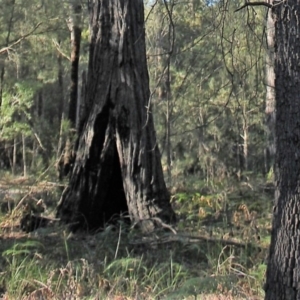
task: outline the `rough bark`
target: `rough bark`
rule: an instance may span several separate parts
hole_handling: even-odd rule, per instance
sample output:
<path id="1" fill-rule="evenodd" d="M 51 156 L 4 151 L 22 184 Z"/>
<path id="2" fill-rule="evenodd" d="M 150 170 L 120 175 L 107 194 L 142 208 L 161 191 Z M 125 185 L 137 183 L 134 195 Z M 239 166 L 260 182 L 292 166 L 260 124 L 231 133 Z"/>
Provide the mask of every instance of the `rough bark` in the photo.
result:
<path id="1" fill-rule="evenodd" d="M 92 230 L 101 227 L 115 215 L 128 211 L 131 221 L 140 223 L 144 230 L 151 230 L 155 224 L 152 218 L 158 218 L 167 223 L 175 218 L 169 200 L 169 195 L 164 180 L 156 138 L 149 100 L 149 82 L 146 59 L 144 24 L 144 9 L 142 0 L 94 0 L 90 11 L 91 19 L 91 43 L 85 100 L 85 104 L 89 111 L 89 115 L 80 135 L 75 163 L 71 175 L 69 188 L 63 196 L 58 208 L 58 215 L 63 221 L 73 224 L 72 229 L 83 227 Z"/>
<path id="2" fill-rule="evenodd" d="M 287 5 L 282 4 L 276 5 L 273 9 L 275 25 L 275 81 L 276 103 L 276 123 L 275 127 L 276 143 L 275 168 L 276 182 L 276 190 L 274 210 L 273 225 L 268 266 L 267 270 L 266 295 L 266 300 L 292 300 L 300 299 L 300 262 L 299 258 L 300 248 L 300 235 L 299 228 L 300 220 L 299 216 L 300 208 L 300 107 L 300 81 L 299 56 L 300 42 L 299 35 L 300 5 L 299 0 L 290 0 Z"/>

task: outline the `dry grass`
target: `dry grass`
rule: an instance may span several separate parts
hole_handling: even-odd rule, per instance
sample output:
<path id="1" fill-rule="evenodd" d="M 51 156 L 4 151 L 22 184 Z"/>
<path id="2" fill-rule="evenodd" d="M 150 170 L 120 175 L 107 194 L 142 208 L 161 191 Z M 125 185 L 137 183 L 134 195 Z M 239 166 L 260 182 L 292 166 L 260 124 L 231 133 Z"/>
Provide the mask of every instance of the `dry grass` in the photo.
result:
<path id="1" fill-rule="evenodd" d="M 56 225 L 28 234 L 21 232 L 18 227 L 18 212 L 8 215 L 3 215 L 1 219 L 0 246 L 0 291 L 3 299 L 133 299 L 205 299 L 237 299 L 263 299 L 263 286 L 265 271 L 265 259 L 268 251 L 270 207 L 267 197 L 256 202 L 252 200 L 257 196 L 248 194 L 248 190 L 244 188 L 244 197 L 235 198 L 235 194 L 215 193 L 207 196 L 196 193 L 180 193 L 174 196 L 172 201 L 180 220 L 176 227 L 176 236 L 172 231 L 160 230 L 146 236 L 141 234 L 137 228 L 131 228 L 121 222 L 114 226 L 110 225 L 96 235 L 68 235 L 63 228 Z M 49 184 L 42 183 L 47 186 L 49 199 L 53 199 L 59 193 L 52 186 L 53 196 L 49 191 Z M 35 193 L 42 191 L 35 186 Z M 29 186 L 28 182 L 23 181 L 24 186 Z M 47 211 L 51 213 L 50 205 Z"/>

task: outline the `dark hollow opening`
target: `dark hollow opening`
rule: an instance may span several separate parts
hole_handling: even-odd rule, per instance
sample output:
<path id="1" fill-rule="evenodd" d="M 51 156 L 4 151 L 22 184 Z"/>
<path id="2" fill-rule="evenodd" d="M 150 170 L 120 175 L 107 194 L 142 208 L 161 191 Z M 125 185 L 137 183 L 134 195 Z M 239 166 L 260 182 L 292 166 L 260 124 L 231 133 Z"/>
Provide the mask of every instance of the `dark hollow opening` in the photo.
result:
<path id="1" fill-rule="evenodd" d="M 118 219 L 123 219 L 127 222 L 129 222 L 128 211 L 128 207 L 124 190 L 123 183 L 123 179 L 122 177 L 120 163 L 117 150 L 116 145 L 114 145 L 114 155 L 112 167 L 112 171 L 110 179 L 108 182 L 108 186 L 106 198 L 104 201 L 101 211 L 102 215 L 103 225 L 110 223 L 115 223 Z"/>

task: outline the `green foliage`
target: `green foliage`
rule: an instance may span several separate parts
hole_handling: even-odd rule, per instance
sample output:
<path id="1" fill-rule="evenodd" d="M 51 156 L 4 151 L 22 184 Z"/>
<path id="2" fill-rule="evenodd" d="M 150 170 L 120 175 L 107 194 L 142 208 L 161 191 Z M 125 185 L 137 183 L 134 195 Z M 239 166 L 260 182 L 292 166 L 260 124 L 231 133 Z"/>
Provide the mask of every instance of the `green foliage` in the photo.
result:
<path id="1" fill-rule="evenodd" d="M 171 261 L 163 263 L 155 263 L 150 267 L 147 261 L 142 257 L 138 259 L 130 257 L 123 258 L 115 260 L 104 269 L 104 275 L 114 278 L 115 284 L 114 282 L 115 289 L 123 293 L 128 293 L 133 294 L 138 285 L 141 290 L 151 287 L 151 293 L 156 298 L 165 293 L 173 290 L 180 284 L 185 281 L 187 274 L 183 269 L 182 265 L 172 261 L 172 257 L 170 255 Z"/>
<path id="2" fill-rule="evenodd" d="M 79 299 L 108 299 L 117 296 L 146 299 L 178 299 L 201 298 L 203 293 L 227 294 L 231 297 L 261 296 L 265 270 L 264 260 L 270 240 L 271 188 L 265 186 L 265 178 L 271 184 L 274 175 L 272 169 L 264 176 L 264 153 L 266 134 L 264 123 L 264 101 L 265 97 L 264 76 L 265 50 L 264 39 L 264 8 L 250 8 L 234 13 L 244 2 L 240 0 L 228 1 L 192 1 L 146 1 L 146 27 L 148 63 L 151 86 L 151 101 L 163 163 L 167 164 L 167 126 L 169 121 L 170 133 L 173 204 L 178 216 L 177 239 L 163 231 L 147 236 L 123 223 L 108 226 L 93 236 L 68 236 L 63 232 L 36 237 L 44 247 L 34 241 L 17 241 L 13 246 L 3 238 L 0 287 L 4 289 L 9 298 L 66 299 L 72 296 Z M 16 164 L 21 165 L 21 136 L 27 137 L 25 147 L 29 167 L 36 180 L 53 180 L 59 140 L 69 137 L 70 125 L 63 117 L 67 112 L 69 72 L 69 30 L 65 21 L 68 16 L 68 3 L 57 1 L 13 1 L 4 0 L 0 14 L 0 21 L 3 26 L 0 36 L 0 48 L 12 47 L 0 57 L 0 73 L 4 69 L 2 101 L 0 111 L 0 159 L 7 167 L 16 153 Z M 89 30 L 86 22 L 82 32 L 83 44 L 81 55 L 82 70 L 87 67 Z M 242 243 L 251 242 L 253 247 L 224 246 L 220 241 L 229 239 Z M 57 191 L 51 194 L 55 204 L 61 195 Z M 36 30 L 13 46 L 15 41 L 32 31 L 37 26 Z M 204 239 L 192 240 L 200 236 Z"/>
<path id="3" fill-rule="evenodd" d="M 9 260 L 10 257 L 24 256 L 25 255 L 33 254 L 36 250 L 37 249 L 43 246 L 40 242 L 31 240 L 28 240 L 23 243 L 17 243 L 10 249 L 5 250 L 2 254 L 3 256 Z"/>
<path id="4" fill-rule="evenodd" d="M 250 171 L 255 174 L 262 173 L 266 135 L 264 124 L 264 104 L 265 94 L 264 79 L 265 47 L 263 38 L 264 28 L 264 8 L 234 11 L 244 3 L 240 0 L 207 2 L 200 0 L 183 2 L 169 1 L 145 2 L 148 62 L 151 86 L 151 100 L 163 162 L 167 164 L 166 153 L 171 153 L 173 180 L 182 181 L 185 176 L 196 175 L 202 180 L 209 182 Z M 0 14 L 1 23 L 7 25 L 0 36 L 0 48 L 8 46 L 21 36 L 33 32 L 0 58 L 4 61 L 3 102 L 1 110 L 1 142 L 5 141 L 8 148 L 13 144 L 12 139 L 20 133 L 27 136 L 26 153 L 41 154 L 38 161 L 30 154 L 28 163 L 34 172 L 41 166 L 46 167 L 57 154 L 60 125 L 62 114 L 67 115 L 68 84 L 70 63 L 65 58 L 69 56 L 69 30 L 65 21 L 69 13 L 69 6 L 56 0 L 48 2 L 18 0 L 12 5 L 4 5 L 5 9 Z M 81 64 L 82 69 L 86 69 L 88 56 L 89 30 L 86 19 L 82 31 Z M 166 142 L 167 123 L 170 124 L 170 145 Z M 170 80 L 170 95 L 166 99 L 167 76 Z M 37 145 L 33 132 L 39 137 L 42 145 Z M 8 151 L 7 156 L 11 158 L 12 154 Z"/>
<path id="5" fill-rule="evenodd" d="M 1 281 L 0 284 L 7 287 L 7 292 L 14 298 L 18 299 L 22 299 L 32 288 L 28 279 L 34 277 L 38 279 L 38 280 L 42 280 L 45 275 L 41 273 L 37 264 L 37 254 L 39 249 L 44 246 L 40 242 L 31 240 L 28 240 L 22 243 L 17 243 L 10 249 L 5 250 L 2 254 L 6 261 L 8 265 L 5 272 L 5 275 Z"/>
<path id="6" fill-rule="evenodd" d="M 68 40 L 69 34 L 65 20 L 66 16 L 65 4 L 55 0 L 48 3 L 39 1 L 6 1 L 2 3 L 3 8 L 0 13 L 0 21 L 3 26 L 0 36 L 0 48 L 1 52 L 0 65 L 1 80 L 0 84 L 2 95 L 0 102 L 0 125 L 1 161 L 7 169 L 10 165 L 13 170 L 18 170 L 20 166 L 25 163 L 28 170 L 36 170 L 38 165 L 44 168 L 48 163 L 48 159 L 54 156 L 57 149 L 57 138 L 65 101 L 68 86 L 64 83 L 68 77 L 68 61 L 61 58 L 55 44 L 61 53 L 68 53 Z M 26 162 L 22 161 L 22 156 L 26 158 Z M 39 161 L 36 165 L 36 159 L 39 155 Z M 26 141 L 24 146 L 25 137 Z"/>
<path id="7" fill-rule="evenodd" d="M 172 29 L 175 33 L 175 39 L 170 59 L 171 96 L 167 101 L 161 94 L 167 74 L 169 36 L 170 32 L 168 13 L 164 4 L 157 3 L 147 22 L 149 69 L 153 94 L 152 101 L 159 141 L 163 154 L 166 154 L 166 121 L 171 123 L 171 150 L 173 154 L 172 170 L 174 178 L 190 174 L 197 174 L 200 178 L 209 181 L 226 177 L 230 174 L 246 171 L 263 172 L 262 163 L 265 144 L 264 111 L 265 88 L 264 79 L 265 48 L 263 39 L 264 17 L 263 11 L 245 10 L 234 14 L 235 9 L 242 5 L 242 1 L 217 2 L 208 6 L 201 1 L 192 1 L 177 3 L 170 1 L 168 5 L 172 15 Z M 169 114 L 168 121 L 165 118 Z"/>
<path id="8" fill-rule="evenodd" d="M 22 135 L 29 136 L 31 133 L 31 128 L 30 123 L 32 123 L 31 110 L 33 104 L 33 100 L 34 92 L 38 87 L 33 84 L 29 82 L 19 82 L 15 84 L 10 92 L 4 91 L 2 100 L 2 104 L 0 112 L 1 141 L 7 140 L 11 140 L 18 136 Z"/>

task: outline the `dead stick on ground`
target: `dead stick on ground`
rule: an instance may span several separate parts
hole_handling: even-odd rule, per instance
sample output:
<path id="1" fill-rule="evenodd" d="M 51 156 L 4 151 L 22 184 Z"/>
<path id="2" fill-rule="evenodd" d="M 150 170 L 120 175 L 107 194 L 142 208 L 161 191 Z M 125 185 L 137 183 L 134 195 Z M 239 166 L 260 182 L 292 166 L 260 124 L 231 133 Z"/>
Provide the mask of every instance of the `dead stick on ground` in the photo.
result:
<path id="1" fill-rule="evenodd" d="M 252 243 L 243 243 L 231 240 L 212 238 L 205 236 L 195 236 L 181 235 L 177 234 L 176 236 L 172 236 L 159 238 L 155 238 L 144 240 L 140 240 L 133 242 L 129 243 L 135 245 L 148 243 L 153 244 L 162 244 L 174 242 L 196 243 L 198 243 L 202 241 L 212 243 L 217 243 L 223 245 L 234 246 L 242 248 L 253 247 L 259 248 L 261 247 Z"/>

